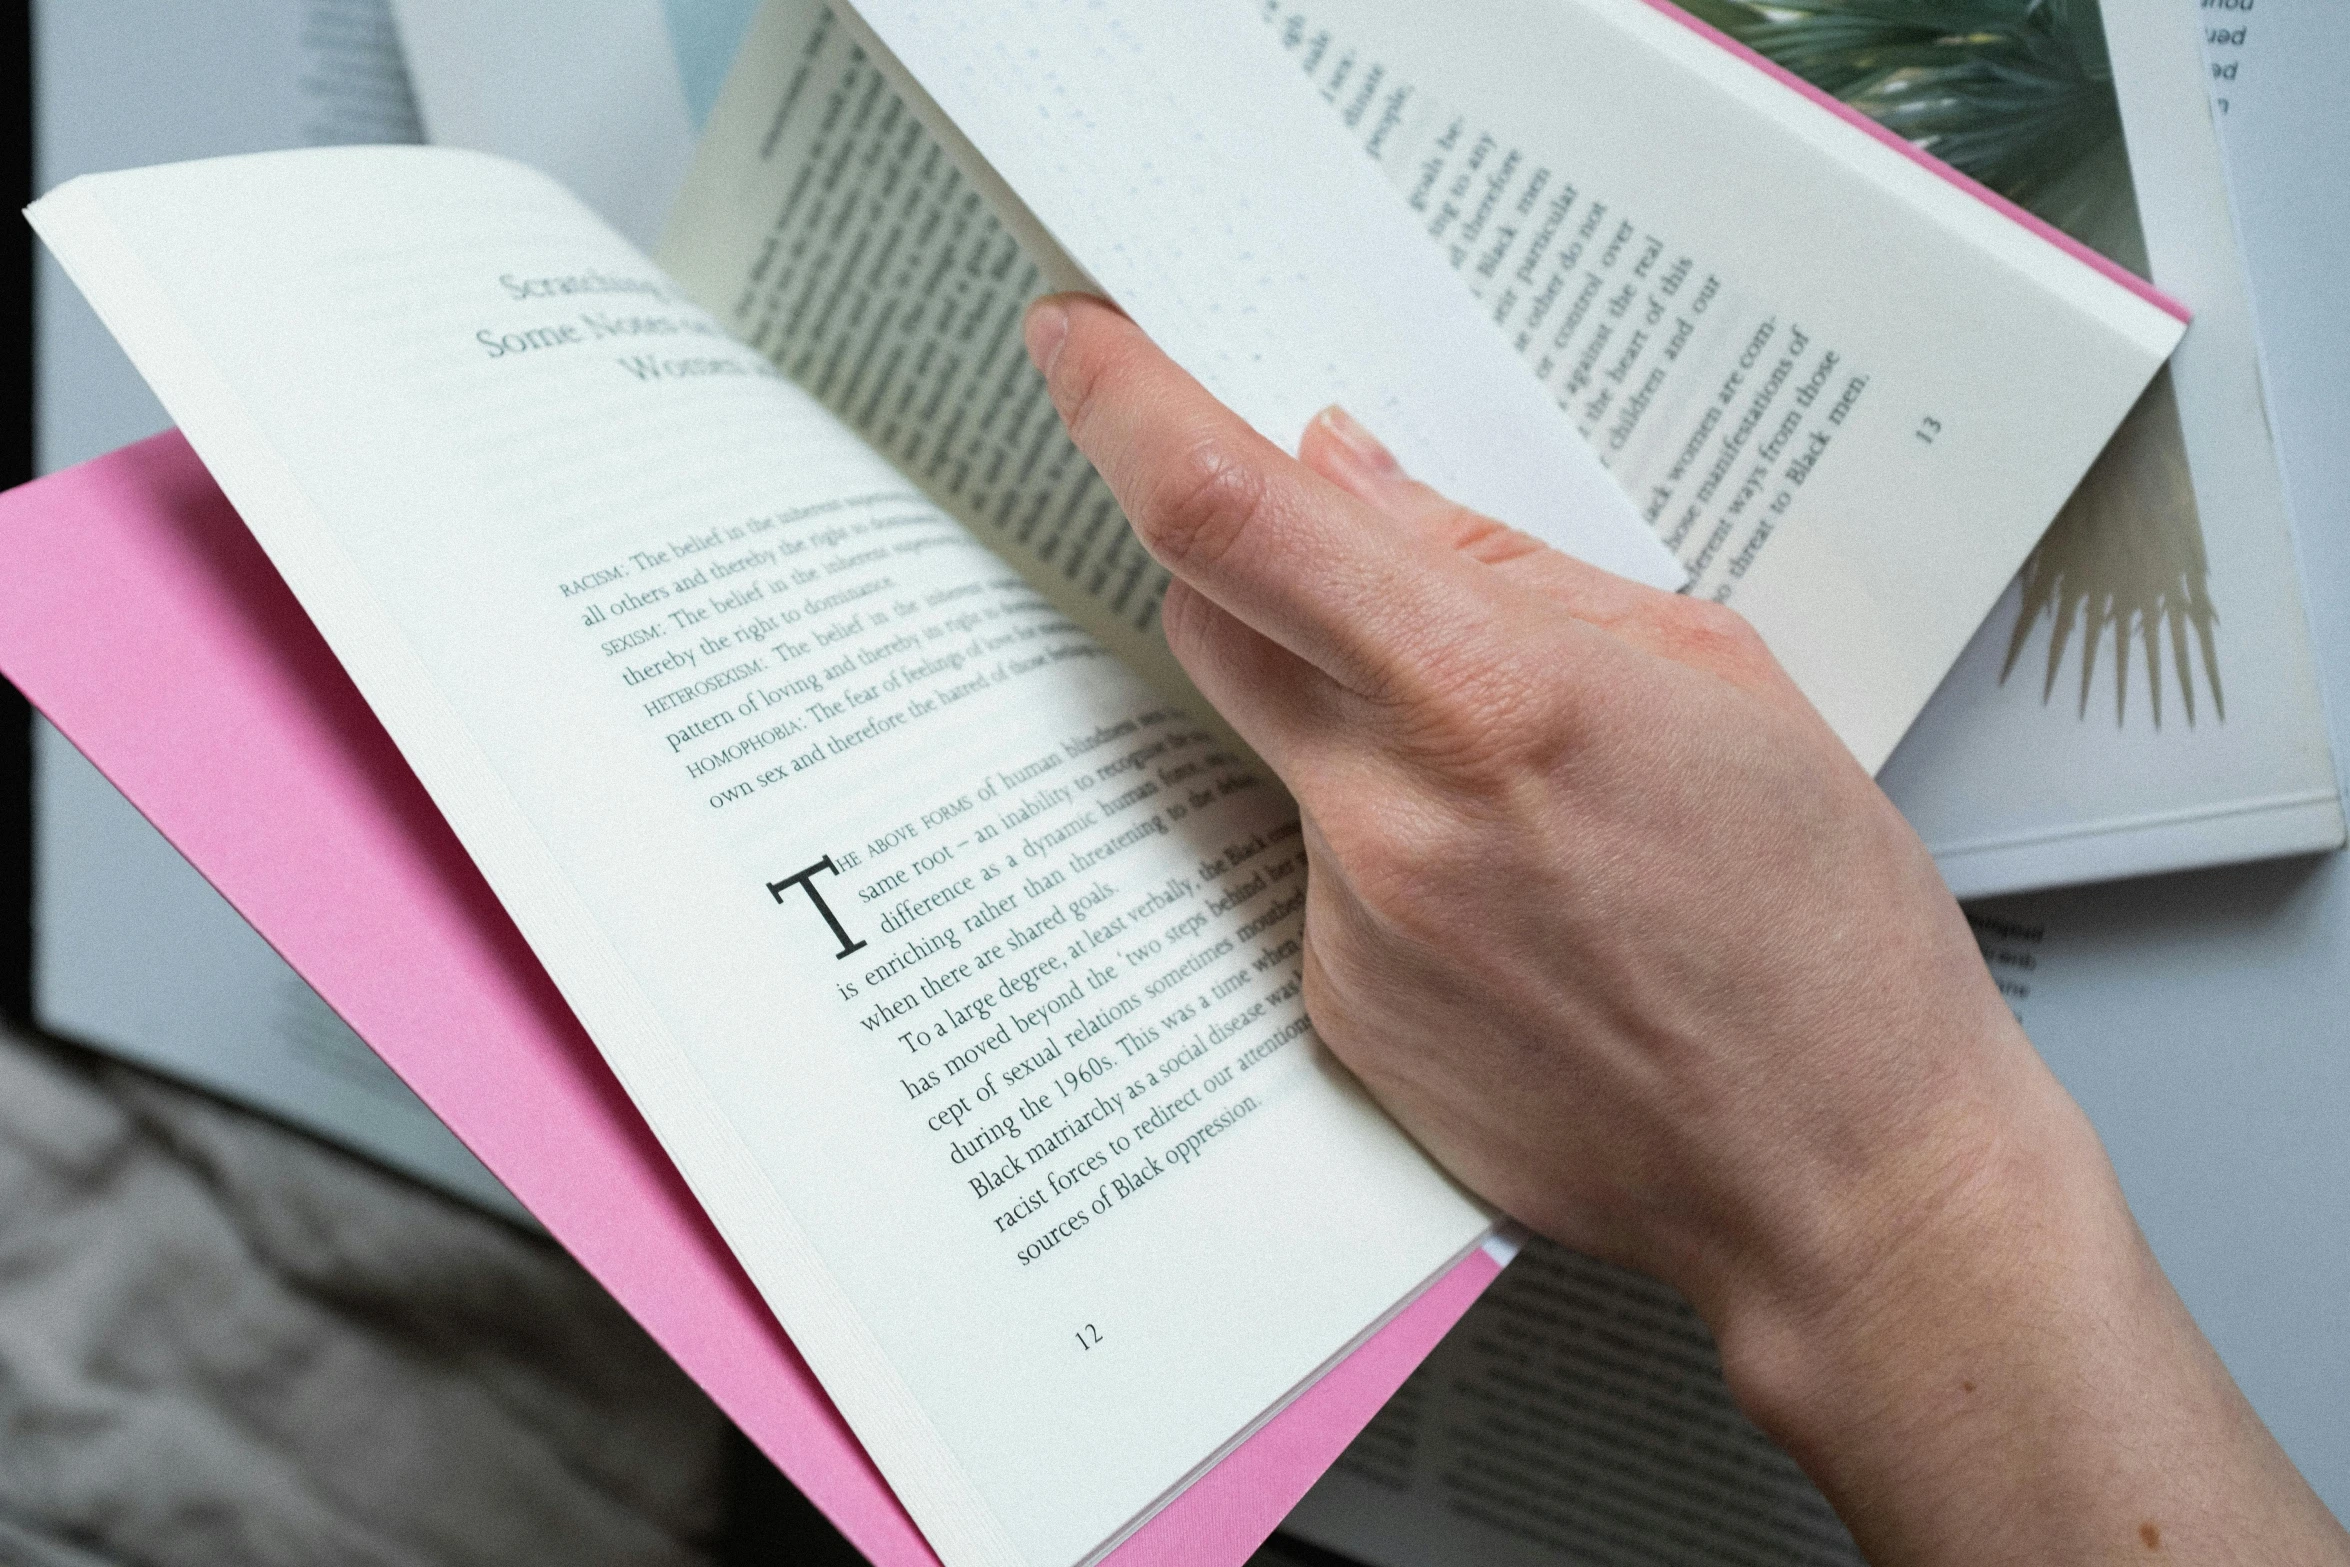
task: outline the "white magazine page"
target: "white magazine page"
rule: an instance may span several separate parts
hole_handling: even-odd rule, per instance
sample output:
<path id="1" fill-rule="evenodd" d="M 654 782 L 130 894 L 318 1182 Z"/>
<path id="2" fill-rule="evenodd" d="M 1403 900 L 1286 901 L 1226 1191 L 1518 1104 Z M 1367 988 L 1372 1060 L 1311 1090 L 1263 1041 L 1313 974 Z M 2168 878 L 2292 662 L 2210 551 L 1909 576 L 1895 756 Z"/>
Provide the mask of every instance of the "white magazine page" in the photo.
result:
<path id="1" fill-rule="evenodd" d="M 757 0 L 505 0 L 490 6 L 467 0 L 391 0 L 428 140 L 513 157 L 557 179 L 640 248 L 651 249 L 693 157 L 694 145 Z"/>
<path id="2" fill-rule="evenodd" d="M 1926 841 L 1955 890 L 1966 897 L 2337 846 L 2344 830 L 2315 678 L 2282 481 L 2260 380 L 2253 306 L 2231 213 L 2197 34 L 2217 11 L 2183 0 L 2103 7 L 2139 225 L 2154 280 L 2193 308 L 2197 317 L 2170 368 L 2176 409 L 2150 409 L 2111 473 L 2067 510 L 1880 778 Z"/>
<path id="3" fill-rule="evenodd" d="M 1991 206 L 1639 0 L 1497 0 L 1466 27 L 1455 13 L 1407 0 L 1262 0 L 1258 10 L 1352 138 L 1372 154 L 1427 236 L 1692 575 L 1691 591 L 1740 608 L 1863 763 L 1875 769 L 1915 717 L 2179 333 L 2178 321 Z"/>
<path id="4" fill-rule="evenodd" d="M 128 346 L 405 753 L 734 1251 L 899 1495 L 949 1563 L 1061 1566 L 1093 1558 L 1480 1240 L 1489 1218 L 1428 1163 L 1312 1040 L 1297 977 L 1304 861 L 1290 804 L 1062 616 L 819 406 L 678 297 L 672 283 L 556 186 L 513 163 L 443 149 L 343 149 L 141 171 L 69 184 L 33 209 L 36 223 Z"/>
<path id="5" fill-rule="evenodd" d="M 36 730 L 36 1002 L 42 1026 L 265 1111 L 511 1218 L 526 1220 L 522 1208 L 226 902 L 54 728 L 42 722 Z M 43 190 L 77 174 L 172 160 L 318 143 L 415 140 L 417 131 L 385 0 L 230 0 L 200 7 L 149 0 L 103 6 L 45 4 L 35 8 L 39 183 Z M 42 471 L 52 473 L 163 429 L 169 421 L 133 367 L 50 256 L 37 258 L 37 423 Z"/>
<path id="6" fill-rule="evenodd" d="M 1438 257 L 1411 238 L 1408 216 L 1240 5 L 1105 8 L 1067 0 L 1020 6 L 874 0 L 856 9 L 887 49 L 1064 251 L 1206 387 L 1278 445 L 1291 450 L 1320 406 L 1341 402 L 1390 443 L 1407 466 L 1460 499 L 1613 571 L 1676 588 L 1684 578 L 1542 391 L 1487 328 Z"/>
<path id="7" fill-rule="evenodd" d="M 2350 1138 L 2350 862 L 2339 853 L 1997 902 L 1974 909 L 1978 931 L 2033 1038 L 2095 1122 L 2154 1250 L 2264 1421 L 2336 1515 L 2350 1516 L 2350 1439 L 2339 1391 L 2350 1384 L 2350 1336 L 2341 1332 L 2341 1302 L 2350 1299 Z M 2326 0 L 2261 0 L 2257 8 L 2205 7 L 2195 24 L 2225 36 L 2208 41 L 2236 215 L 2252 278 L 2265 372 L 2265 397 L 2288 483 L 2313 636 L 2337 755 L 2350 755 L 2350 381 L 2350 276 L 2342 268 L 2343 213 L 2350 212 L 2350 137 L 2343 136 L 2342 82 L 2350 79 L 2350 10 Z"/>

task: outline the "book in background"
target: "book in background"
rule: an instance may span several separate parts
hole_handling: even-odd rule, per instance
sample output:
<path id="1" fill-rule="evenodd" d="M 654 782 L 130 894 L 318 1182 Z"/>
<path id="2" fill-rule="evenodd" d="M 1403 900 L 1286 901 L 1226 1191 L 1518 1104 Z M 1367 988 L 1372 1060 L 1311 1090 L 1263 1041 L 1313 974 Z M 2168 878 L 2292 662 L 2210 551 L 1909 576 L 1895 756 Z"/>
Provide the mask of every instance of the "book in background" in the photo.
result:
<path id="1" fill-rule="evenodd" d="M 1927 842 L 1956 893 L 1970 897 L 2337 848 L 2344 839 L 2338 784 L 2320 702 L 2285 487 L 2262 395 L 2251 297 L 2196 40 L 2210 11 L 2183 4 L 2047 6 L 1957 29 L 1939 7 L 1931 27 L 1850 18 L 1836 6 L 1787 14 L 1746 0 L 1706 0 L 1696 8 L 2180 298 L 2197 313 L 2186 341 L 2062 513 L 1879 778 Z M 1948 63 L 1917 64 L 1919 49 Z"/>
<path id="2" fill-rule="evenodd" d="M 641 249 L 653 248 L 757 0 L 506 0 L 491 6 L 464 0 L 389 0 L 426 141 L 511 156 L 557 179 Z"/>
<path id="3" fill-rule="evenodd" d="M 529 1216 L 408 1089 L 60 733 L 39 721 L 33 743 L 31 1017 L 42 1028 L 267 1112 L 520 1223 Z M 44 5 L 33 8 L 37 184 L 43 190 L 77 174 L 159 161 L 297 146 L 420 140 L 420 130 L 385 0 L 245 0 L 197 8 L 151 0 L 105 6 Z M 37 260 L 35 410 L 40 472 L 55 472 L 165 428 L 169 419 L 84 300 L 45 253 Z"/>
<path id="4" fill-rule="evenodd" d="M 2350 887 L 2350 859 L 2334 854 L 2003 899 L 1973 906 L 1978 934 L 2036 1044 L 2097 1125 L 2153 1249 L 2253 1405 L 2329 1507 L 2350 1517 L 2350 1436 L 2338 1392 L 2350 1383 L 2350 1337 L 2341 1330 L 2350 1291 Z M 2266 0 L 2258 7 L 2201 10 L 2236 219 L 2251 277 L 2264 371 L 2261 401 L 2277 434 L 2336 756 L 2350 756 L 2350 386 L 2350 285 L 2341 268 L 2343 214 L 2350 211 L 2350 137 L 2344 137 L 2343 83 L 2350 80 L 2350 10 L 2319 0 Z"/>
<path id="5" fill-rule="evenodd" d="M 33 713 L 22 694 L 0 678 L 0 1022 L 31 1025 L 32 859 L 31 806 Z M 36 247 L 29 235 L 18 232 L 0 244 L 0 486 L 13 487 L 34 477 L 32 402 L 32 272 Z M 31 28 L 29 7 L 17 7 L 0 20 L 0 105 L 8 106 L 0 122 L 0 183 L 21 201 L 34 196 L 32 100 L 30 90 Z"/>

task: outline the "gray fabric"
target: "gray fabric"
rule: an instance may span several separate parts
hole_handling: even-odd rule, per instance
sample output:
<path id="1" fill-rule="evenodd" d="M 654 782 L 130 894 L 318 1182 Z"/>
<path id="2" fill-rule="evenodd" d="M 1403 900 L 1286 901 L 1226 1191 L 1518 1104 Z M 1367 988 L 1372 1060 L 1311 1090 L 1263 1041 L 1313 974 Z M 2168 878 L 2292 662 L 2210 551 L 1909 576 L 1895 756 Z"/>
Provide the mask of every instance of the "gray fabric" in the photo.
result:
<path id="1" fill-rule="evenodd" d="M 559 1248 L 275 1125 L 133 1072 L 0 1036 L 0 1558 L 51 1567 L 270 1567 L 325 1563 L 365 1567 L 446 1567 L 529 1562 L 696 1567 L 710 1559 L 723 1501 L 724 1418 Z"/>

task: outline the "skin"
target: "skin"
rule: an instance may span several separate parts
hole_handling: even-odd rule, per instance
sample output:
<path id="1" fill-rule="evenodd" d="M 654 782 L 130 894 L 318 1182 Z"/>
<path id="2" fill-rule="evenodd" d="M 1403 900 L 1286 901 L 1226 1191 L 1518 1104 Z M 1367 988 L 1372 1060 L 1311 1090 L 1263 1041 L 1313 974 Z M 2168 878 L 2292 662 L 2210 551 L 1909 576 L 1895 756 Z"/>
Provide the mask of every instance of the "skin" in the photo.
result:
<path id="1" fill-rule="evenodd" d="M 1414 483 L 1363 428 L 1335 409 L 1315 420 L 1295 458 L 1251 432 L 1102 301 L 1062 295 L 1031 308 L 1027 340 L 1067 426 L 1173 579 L 1162 612 L 1170 645 L 1199 687 L 1297 796 L 1309 858 L 1304 997 L 1320 1036 L 1434 1157 L 1508 1214 L 1566 1245 L 1652 1273 L 1687 1294 L 1713 1330 L 1741 1406 L 1804 1465 L 1878 1564 L 2148 1561 L 2350 1563 L 2346 1536 L 2254 1415 L 2152 1259 L 2089 1124 L 2040 1060 L 1993 986 L 1962 916 L 1916 836 L 1732 610 L 1642 587 L 1580 563 Z"/>

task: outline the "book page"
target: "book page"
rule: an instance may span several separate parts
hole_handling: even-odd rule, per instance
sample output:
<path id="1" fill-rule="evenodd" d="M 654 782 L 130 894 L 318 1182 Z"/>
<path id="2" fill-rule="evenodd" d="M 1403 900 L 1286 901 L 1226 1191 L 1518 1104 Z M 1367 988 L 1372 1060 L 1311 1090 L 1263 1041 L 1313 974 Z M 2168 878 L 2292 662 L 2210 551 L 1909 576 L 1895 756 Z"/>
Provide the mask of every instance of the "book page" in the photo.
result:
<path id="1" fill-rule="evenodd" d="M 1298 995 L 1304 860 L 1289 802 L 1127 670 L 821 407 L 682 298 L 675 284 L 545 179 L 504 161 L 439 149 L 362 149 L 231 160 L 77 180 L 34 208 L 35 223 L 129 349 L 400 745 L 703 1204 L 901 1498 L 948 1563 L 1065 1565 L 1092 1558 L 1479 1240 L 1488 1217 L 1428 1164 L 1313 1041 Z"/>
<path id="2" fill-rule="evenodd" d="M 1374 1567 L 1636 1567 L 1655 1562 L 1735 1562 L 1754 1567 L 1859 1567 L 1860 1555 L 1830 1506 L 1799 1468 L 1735 1407 L 1710 1336 L 1692 1308 L 1667 1286 L 1538 1240 L 1528 1246 L 1285 1521 L 1283 1529 Z"/>
<path id="3" fill-rule="evenodd" d="M 1324 402 L 1346 401 L 1428 472 L 1481 445 L 1496 459 L 1469 487 L 1520 484 L 1519 520 L 1584 555 L 1653 580 L 1679 577 L 1604 477 L 1516 377 L 1490 377 L 1491 347 L 1467 333 L 1434 352 L 1402 333 L 1361 331 L 1362 311 L 1384 299 L 1405 319 L 1424 305 L 1440 318 L 1470 315 L 1455 291 L 1399 281 L 1376 247 L 1344 245 L 1366 173 L 1341 155 L 1339 189 L 1301 205 L 1288 190 L 1304 175 L 1258 153 L 1244 166 L 1224 146 L 1190 146 L 1188 168 L 1216 173 L 1214 187 L 1169 173 L 1155 202 L 1119 196 L 1136 265 L 1065 252 L 1012 170 L 989 167 L 852 14 L 806 0 L 770 0 L 745 41 L 665 240 L 661 258 L 709 309 L 822 397 L 965 519 L 1050 566 L 1078 600 L 1072 611 L 1123 651 L 1152 626 L 1162 577 L 1135 543 L 1112 499 L 1067 440 L 1019 343 L 1020 310 L 1038 292 L 1097 280 L 1185 365 L 1284 448 Z M 1249 215 L 1188 246 L 1165 243 L 1203 199 Z M 1290 84 L 1275 96 L 1310 127 L 1325 159 L 1344 150 L 1326 142 L 1309 97 Z M 1424 387 L 1397 373 L 1398 356 L 1427 360 Z M 1374 184 L 1378 226 L 1402 229 Z M 1303 307 L 1308 277 L 1325 286 Z M 1524 438 L 1504 456 L 1502 431 Z M 1006 103 L 1028 89 L 1007 83 Z"/>
<path id="4" fill-rule="evenodd" d="M 1960 188 L 1825 112 L 1751 63 L 1639 0 L 1503 0 L 1466 27 L 1443 9 L 1396 0 L 1252 0 L 1274 40 L 1313 79 L 1336 125 L 1378 163 L 1413 221 L 1690 573 L 1690 591 L 1739 608 L 1866 766 L 1881 765 L 2178 336 L 2179 323 Z"/>
<path id="5" fill-rule="evenodd" d="M 944 508 L 1017 563 L 1072 617 L 1167 690 L 1197 701 L 1158 629 L 1157 612 L 1167 575 L 1145 552 L 1104 483 L 1069 440 L 1020 335 L 1025 304 L 1059 282 L 999 216 L 993 202 L 926 130 L 831 8 L 811 0 L 775 0 L 754 19 L 677 203 L 658 258 L 700 304 L 851 427 Z"/>
<path id="6" fill-rule="evenodd" d="M 1511 369 L 1507 351 L 1471 325 L 1476 314 L 1426 250 L 1403 242 L 1409 229 L 1373 170 L 1331 134 L 1308 89 L 1252 40 L 1248 15 L 1236 6 L 1165 7 L 1066 0 L 944 5 L 932 0 L 869 0 L 851 9 L 877 58 L 949 126 L 957 146 L 1016 197 L 1024 214 L 1210 392 L 1277 445 L 1291 449 L 1321 406 L 1342 403 L 1380 433 L 1407 469 L 1457 499 L 1606 569 L 1661 587 L 1684 581 L 1584 446 L 1564 432 L 1546 398 Z"/>

